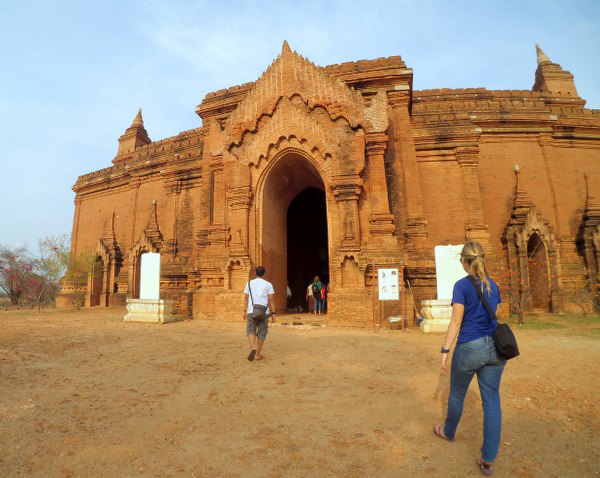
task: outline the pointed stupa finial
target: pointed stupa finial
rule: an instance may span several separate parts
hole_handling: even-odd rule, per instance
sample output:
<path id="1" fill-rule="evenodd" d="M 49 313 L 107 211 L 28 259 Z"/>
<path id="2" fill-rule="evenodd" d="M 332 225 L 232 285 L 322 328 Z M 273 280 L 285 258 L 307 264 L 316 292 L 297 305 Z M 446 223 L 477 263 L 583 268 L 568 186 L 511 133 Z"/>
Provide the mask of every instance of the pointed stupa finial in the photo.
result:
<path id="1" fill-rule="evenodd" d="M 521 172 L 521 167 L 517 164 L 514 165 L 515 183 L 515 191 L 513 208 L 513 212 L 519 210 L 523 208 L 527 208 L 533 204 L 527 193 L 519 180 L 519 176 Z"/>
<path id="2" fill-rule="evenodd" d="M 538 44 L 536 44 L 537 60 L 538 65 L 545 63 L 551 63 L 551 62 L 547 55 L 546 55 Z"/>
<path id="3" fill-rule="evenodd" d="M 283 41 L 282 50 L 282 55 L 286 53 L 288 54 L 292 54 L 291 49 L 286 39 Z"/>
<path id="4" fill-rule="evenodd" d="M 138 112 L 134 119 L 132 123 L 132 126 L 136 125 L 143 126 L 142 108 L 139 108 Z"/>
<path id="5" fill-rule="evenodd" d="M 119 147 L 117 153 L 117 157 L 134 150 L 139 147 L 150 143 L 151 141 L 144 126 L 141 107 L 137 113 L 131 125 L 119 139 Z"/>

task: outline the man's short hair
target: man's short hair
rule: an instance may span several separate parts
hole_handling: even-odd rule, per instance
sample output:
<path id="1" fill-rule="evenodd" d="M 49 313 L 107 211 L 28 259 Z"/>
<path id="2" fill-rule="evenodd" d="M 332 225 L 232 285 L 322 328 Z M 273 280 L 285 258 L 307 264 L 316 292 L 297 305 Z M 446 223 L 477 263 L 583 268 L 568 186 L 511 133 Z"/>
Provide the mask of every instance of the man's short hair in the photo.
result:
<path id="1" fill-rule="evenodd" d="M 259 278 L 260 277 L 264 276 L 266 269 L 264 267 L 260 266 L 256 268 L 256 274 Z"/>

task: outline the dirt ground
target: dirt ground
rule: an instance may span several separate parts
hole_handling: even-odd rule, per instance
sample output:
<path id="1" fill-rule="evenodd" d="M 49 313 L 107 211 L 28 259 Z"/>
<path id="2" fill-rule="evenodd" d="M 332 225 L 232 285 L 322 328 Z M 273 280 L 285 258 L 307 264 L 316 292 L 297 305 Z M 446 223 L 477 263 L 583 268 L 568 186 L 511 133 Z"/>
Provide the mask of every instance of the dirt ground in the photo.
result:
<path id="1" fill-rule="evenodd" d="M 433 424 L 443 420 L 450 376 L 439 369 L 439 349 L 444 338 L 438 334 L 425 335 L 412 326 L 407 333 L 396 330 L 366 330 L 278 324 L 271 328 L 264 351 L 266 361 L 247 362 L 248 349 L 242 322 L 187 321 L 163 325 L 124 323 L 122 309 L 54 310 L 0 312 L 0 477 L 19 477 L 458 477 L 481 476 L 475 465 L 482 439 L 482 413 L 476 380 L 467 394 L 463 418 L 454 443 L 444 442 L 432 434 Z M 541 317 L 515 329 L 523 355 L 507 364 L 502 382 L 503 434 L 499 457 L 494 466 L 495 477 L 595 477 L 600 475 L 600 422 L 598 402 L 600 363 L 600 322 L 597 318 Z"/>

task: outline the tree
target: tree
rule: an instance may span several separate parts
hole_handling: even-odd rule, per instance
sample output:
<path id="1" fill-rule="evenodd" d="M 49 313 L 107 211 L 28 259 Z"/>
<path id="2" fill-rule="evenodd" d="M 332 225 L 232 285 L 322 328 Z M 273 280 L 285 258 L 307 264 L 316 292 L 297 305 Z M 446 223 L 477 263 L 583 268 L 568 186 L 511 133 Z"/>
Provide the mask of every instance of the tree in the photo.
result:
<path id="1" fill-rule="evenodd" d="M 26 248 L 22 246 L 14 248 L 4 246 L 0 246 L 0 287 L 9 297 L 12 305 L 18 305 L 23 292 L 24 282 L 33 269 L 33 260 L 30 256 Z"/>
<path id="2" fill-rule="evenodd" d="M 589 281 L 584 282 L 586 283 L 580 284 L 573 282 L 565 286 L 563 290 L 563 295 L 565 300 L 576 306 L 580 309 L 583 316 L 586 317 L 588 313 L 592 313 L 594 306 L 594 298 L 592 293 L 589 288 Z"/>
<path id="3" fill-rule="evenodd" d="M 12 248 L 0 246 L 0 286 L 9 297 L 13 305 L 19 304 L 22 299 L 26 298 L 39 308 L 45 303 L 53 303 L 62 283 L 72 287 L 76 307 L 80 308 L 84 303 L 89 274 L 93 271 L 96 255 L 91 252 L 72 254 L 70 248 L 70 237 L 66 235 L 45 237 L 39 241 L 39 257 L 33 259 L 25 247 Z"/>
<path id="4" fill-rule="evenodd" d="M 89 252 L 82 252 L 77 254 L 71 254 L 66 272 L 62 280 L 69 282 L 73 288 L 75 305 L 77 309 L 81 308 L 84 304 L 89 275 L 93 270 L 96 259 L 96 254 Z"/>
<path id="5" fill-rule="evenodd" d="M 527 285 L 523 284 L 517 270 L 518 264 L 517 260 L 513 258 L 507 267 L 498 266 L 494 268 L 496 281 L 500 288 L 503 300 L 508 303 L 512 313 L 516 314 L 520 325 L 524 325 L 525 313 L 531 307 L 532 299 L 532 289 Z"/>
<path id="6" fill-rule="evenodd" d="M 72 289 L 75 306 L 79 309 L 84 303 L 87 284 L 89 275 L 93 268 L 96 257 L 95 253 L 85 252 L 75 254 L 71 252 L 70 239 L 69 235 L 63 235 L 56 237 L 49 237 L 40 241 L 40 252 L 44 275 L 57 284 L 62 284 Z"/>
<path id="7" fill-rule="evenodd" d="M 26 297 L 40 310 L 42 304 L 52 301 L 58 289 L 58 282 L 51 281 L 49 278 L 42 274 L 33 271 L 23 280 L 23 295 Z"/>

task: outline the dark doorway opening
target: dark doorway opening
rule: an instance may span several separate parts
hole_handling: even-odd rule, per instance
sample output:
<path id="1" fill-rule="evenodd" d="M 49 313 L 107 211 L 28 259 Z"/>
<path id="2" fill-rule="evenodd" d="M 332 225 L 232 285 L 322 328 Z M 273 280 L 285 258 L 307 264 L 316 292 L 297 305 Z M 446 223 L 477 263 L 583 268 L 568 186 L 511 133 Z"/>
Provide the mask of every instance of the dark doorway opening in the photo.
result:
<path id="1" fill-rule="evenodd" d="M 98 306 L 101 305 L 101 295 L 103 287 L 103 282 L 104 262 L 102 256 L 96 256 L 96 257 L 91 274 L 91 286 L 90 303 L 90 307 Z"/>
<path id="2" fill-rule="evenodd" d="M 314 276 L 318 275 L 324 284 L 329 283 L 328 235 L 325 194 L 322 190 L 310 187 L 299 193 L 290 204 L 287 213 L 287 261 L 288 281 L 292 294 L 291 302 L 288 306 L 293 308 L 301 306 L 307 311 L 306 291 Z"/>
<path id="3" fill-rule="evenodd" d="M 148 251 L 143 250 L 139 254 L 137 258 L 135 263 L 134 280 L 134 287 L 132 297 L 138 299 L 140 298 L 141 277 L 142 255 Z"/>
<path id="4" fill-rule="evenodd" d="M 527 245 L 527 249 L 529 276 L 529 283 L 531 298 L 531 304 L 534 309 L 542 309 L 545 311 L 550 311 L 550 292 L 547 253 L 545 245 L 538 234 L 534 232 L 529 239 Z"/>

